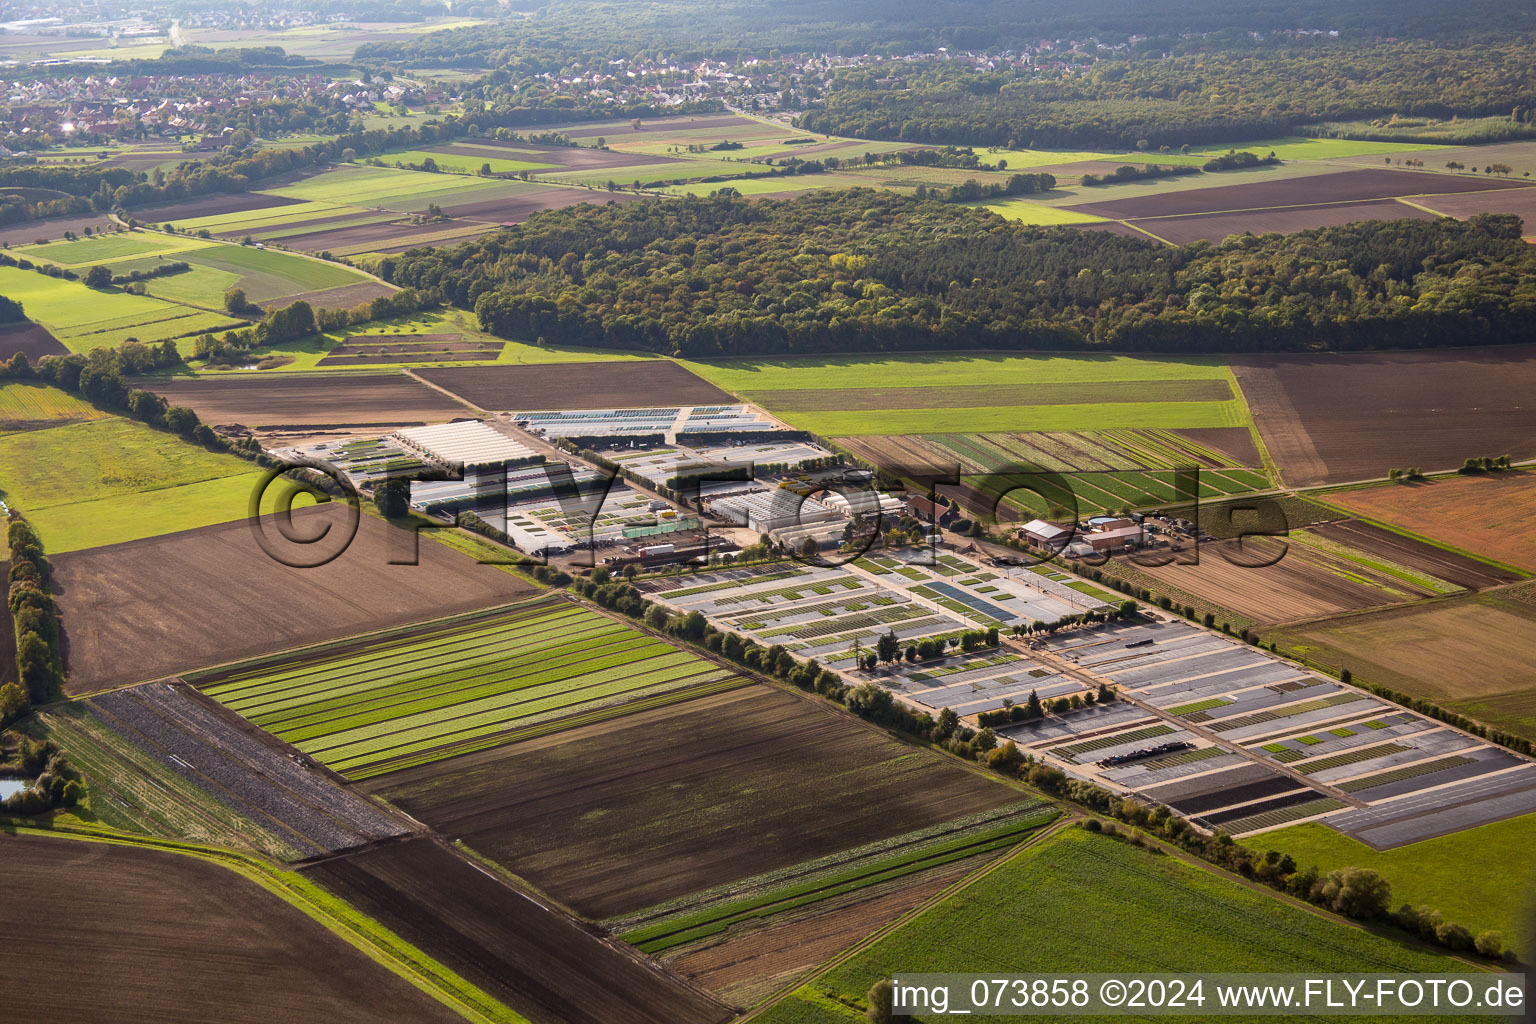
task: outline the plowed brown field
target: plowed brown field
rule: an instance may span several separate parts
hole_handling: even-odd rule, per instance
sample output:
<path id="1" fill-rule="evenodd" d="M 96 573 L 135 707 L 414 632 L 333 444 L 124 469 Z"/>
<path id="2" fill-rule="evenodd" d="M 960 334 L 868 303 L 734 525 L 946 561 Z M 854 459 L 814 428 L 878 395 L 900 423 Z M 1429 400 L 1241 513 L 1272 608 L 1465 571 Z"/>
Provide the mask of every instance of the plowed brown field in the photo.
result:
<path id="1" fill-rule="evenodd" d="M 417 375 L 483 409 L 502 411 L 626 408 L 693 405 L 734 404 L 736 399 L 676 363 L 659 359 L 642 361 L 432 368 L 420 370 Z"/>
<path id="2" fill-rule="evenodd" d="M 430 766 L 393 773 L 369 788 L 446 835 L 456 837 L 589 918 L 605 918 L 1011 802 L 1018 794 L 812 701 L 765 686 L 752 686 Z"/>
<path id="3" fill-rule="evenodd" d="M 1419 484 L 1368 488 L 1329 495 L 1328 500 L 1333 504 L 1456 547 L 1526 569 L 1536 569 L 1536 473 L 1521 471 L 1508 473 L 1460 476 Z"/>
<path id="4" fill-rule="evenodd" d="M 394 426 L 441 422 L 470 415 L 471 410 L 423 383 L 401 373 L 341 374 L 277 374 L 144 380 L 145 386 L 166 398 L 171 404 L 191 407 L 205 423 L 217 424 L 241 424 L 249 427 Z"/>
<path id="5" fill-rule="evenodd" d="M 207 861 L 174 853 L 58 838 L 0 835 L 0 915 L 13 942 L 23 943 L 31 968 L 6 971 L 4 1002 L 6 1019 L 64 1024 L 152 1020 L 160 1024 L 266 1024 L 273 1021 L 413 1022 L 447 1024 L 463 1019 L 291 905 L 243 877 Z"/>
<path id="6" fill-rule="evenodd" d="M 1452 469 L 1471 456 L 1510 454 L 1518 460 L 1536 456 L 1536 348 L 1536 345 L 1474 349 L 1238 357 L 1233 368 L 1265 443 L 1288 485 L 1299 486 L 1385 477 L 1390 467 L 1420 466 L 1427 471 Z"/>
<path id="7" fill-rule="evenodd" d="M 241 521 L 53 557 L 54 590 L 64 622 L 69 694 L 161 677 L 315 642 L 514 601 L 535 592 L 531 584 L 423 537 L 417 566 L 387 564 L 407 551 L 408 535 L 364 513 L 355 539 L 340 557 L 317 568 L 291 568 L 272 559 L 259 547 L 247 522 Z M 340 536 L 342 507 L 336 503 L 294 510 L 294 533 L 310 536 L 327 524 Z M 297 555 L 311 554 L 283 546 Z"/>
<path id="8" fill-rule="evenodd" d="M 733 1016 L 727 1008 L 618 944 L 602 938 L 431 839 L 415 839 L 328 861 L 306 870 L 306 874 L 537 1024 L 714 1024 Z"/>

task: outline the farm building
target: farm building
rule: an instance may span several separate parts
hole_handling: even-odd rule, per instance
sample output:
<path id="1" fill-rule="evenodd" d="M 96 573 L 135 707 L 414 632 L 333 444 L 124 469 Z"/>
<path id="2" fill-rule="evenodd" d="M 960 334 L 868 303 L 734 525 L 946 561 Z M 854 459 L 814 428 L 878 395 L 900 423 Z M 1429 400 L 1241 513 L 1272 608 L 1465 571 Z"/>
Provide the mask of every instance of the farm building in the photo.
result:
<path id="1" fill-rule="evenodd" d="M 469 468 L 502 465 L 511 466 L 543 461 L 544 456 L 525 445 L 508 437 L 481 421 L 466 420 L 437 425 L 402 429 L 389 436 L 408 450 L 419 453 L 439 464 Z"/>
<path id="2" fill-rule="evenodd" d="M 1035 519 L 1020 527 L 1020 534 L 1027 542 L 1041 546 L 1060 546 L 1072 538 L 1072 531 L 1043 520 Z"/>
<path id="3" fill-rule="evenodd" d="M 936 502 L 922 495 L 913 495 L 908 500 L 908 504 L 913 514 L 927 522 L 946 526 L 958 516 L 954 509 Z"/>
<path id="4" fill-rule="evenodd" d="M 605 456 L 620 464 L 625 470 L 654 484 L 667 486 L 671 478 L 705 473 L 712 470 L 746 468 L 756 476 L 760 467 L 797 467 L 805 463 L 832 457 L 830 451 L 808 442 L 753 442 L 692 447 L 674 445 L 627 452 L 621 449 L 604 452 Z"/>
<path id="5" fill-rule="evenodd" d="M 849 519 L 862 515 L 871 516 L 877 515 L 885 519 L 894 520 L 906 514 L 908 504 L 891 495 L 870 490 L 851 490 L 847 492 L 837 491 L 824 492 L 819 499 L 823 504 Z"/>
<path id="6" fill-rule="evenodd" d="M 1082 537 L 1095 551 L 1113 551 L 1141 545 L 1143 538 L 1143 531 L 1141 526 L 1129 520 L 1119 519 L 1097 524 L 1093 530 Z"/>
<path id="7" fill-rule="evenodd" d="M 787 551 L 796 552 L 801 550 L 808 539 L 814 541 L 819 548 L 833 547 L 841 543 L 848 524 L 842 521 L 831 521 L 783 527 L 769 533 L 770 540 Z"/>
<path id="8" fill-rule="evenodd" d="M 813 498 L 805 497 L 783 488 L 771 489 L 716 500 L 709 505 L 709 510 L 714 514 L 760 533 L 767 534 L 782 528 L 806 525 L 842 519 L 841 515 Z"/>
<path id="9" fill-rule="evenodd" d="M 725 406 L 677 406 L 648 408 L 526 411 L 513 413 L 512 418 L 518 425 L 539 436 L 554 437 L 600 437 L 660 435 L 671 444 L 679 433 L 770 431 L 781 429 L 772 421 L 747 405 Z"/>

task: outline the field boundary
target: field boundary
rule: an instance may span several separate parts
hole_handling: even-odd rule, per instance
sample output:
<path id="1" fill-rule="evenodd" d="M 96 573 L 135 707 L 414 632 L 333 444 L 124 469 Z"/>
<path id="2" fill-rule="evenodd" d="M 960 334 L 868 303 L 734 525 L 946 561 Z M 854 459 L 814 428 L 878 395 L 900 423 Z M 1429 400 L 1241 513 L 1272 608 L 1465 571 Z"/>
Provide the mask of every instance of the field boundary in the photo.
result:
<path id="1" fill-rule="evenodd" d="M 888 923 L 865 936 L 816 968 L 743 1012 L 737 1024 L 747 1024 L 800 989 L 806 987 L 887 935 L 905 926 L 918 917 L 1014 860 L 1026 850 L 1072 826 L 1079 820 L 1082 814 L 1068 803 L 1066 816 L 1036 831 L 1005 854 L 980 867 Z"/>

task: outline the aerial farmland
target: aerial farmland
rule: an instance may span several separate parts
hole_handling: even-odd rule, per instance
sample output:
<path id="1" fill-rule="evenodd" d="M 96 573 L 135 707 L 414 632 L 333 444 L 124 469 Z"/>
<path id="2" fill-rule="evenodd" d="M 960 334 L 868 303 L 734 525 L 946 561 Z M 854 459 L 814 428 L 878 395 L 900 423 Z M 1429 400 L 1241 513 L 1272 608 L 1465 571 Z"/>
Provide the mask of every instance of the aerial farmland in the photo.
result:
<path id="1" fill-rule="evenodd" d="M 1520 2 L 1208 4 L 774 6 L 739 1 L 457 6 L 348 0 L 320 11 L 204 0 L 75 6 L 19 0 L 0 23 L 0 499 L 8 596 L 0 638 L 0 926 L 10 943 L 3 1006 L 24 1021 L 393 1021 L 489 1024 L 875 1024 L 989 1013 L 1021 1022 L 1065 1015 L 1062 1004 L 965 1005 L 1039 975 L 1093 988 L 1093 1019 L 1178 1009 L 1110 1002 L 1103 976 L 1214 988 L 1213 972 L 1416 981 L 1446 975 L 1484 995 L 1516 993 L 1536 947 L 1536 163 L 1536 19 Z"/>

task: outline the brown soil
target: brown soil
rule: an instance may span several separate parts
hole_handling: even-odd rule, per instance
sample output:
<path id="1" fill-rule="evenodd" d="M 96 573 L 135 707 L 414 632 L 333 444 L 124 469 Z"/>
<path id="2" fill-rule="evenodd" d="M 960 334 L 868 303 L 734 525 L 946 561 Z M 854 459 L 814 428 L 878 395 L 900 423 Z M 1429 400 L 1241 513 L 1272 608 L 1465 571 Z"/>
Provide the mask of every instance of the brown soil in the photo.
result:
<path id="1" fill-rule="evenodd" d="M 1522 218 L 1527 235 L 1536 229 L 1536 189 L 1497 189 L 1489 191 L 1419 197 L 1414 200 L 1415 204 L 1435 211 L 1441 214 L 1465 219 L 1480 213 L 1495 213 L 1514 214 Z"/>
<path id="2" fill-rule="evenodd" d="M 104 213 L 34 221 L 0 227 L 0 242 L 15 246 L 24 246 L 32 244 L 39 240 L 61 240 L 67 230 L 82 235 L 85 228 L 90 227 L 93 231 L 107 229 L 110 225 Z"/>
<path id="3" fill-rule="evenodd" d="M 1473 558 L 1448 551 L 1359 520 L 1349 520 L 1312 527 L 1312 533 L 1372 554 L 1377 554 L 1388 560 L 1468 589 L 1481 589 L 1515 581 L 1524 577 L 1510 571 L 1499 569 Z"/>
<path id="4" fill-rule="evenodd" d="M 887 387 L 779 390 L 772 393 L 770 402 L 775 410 L 796 411 L 840 411 L 1074 404 L 1104 404 L 1130 402 L 1228 401 L 1234 396 L 1226 380 L 1140 380 L 1123 382 L 1051 383 L 1016 385 L 978 385 L 947 387 Z"/>
<path id="5" fill-rule="evenodd" d="M 1526 471 L 1461 476 L 1425 483 L 1372 488 L 1329 495 L 1328 500 L 1333 504 L 1477 554 L 1536 571 L 1536 490 L 1536 474 Z"/>
<path id="6" fill-rule="evenodd" d="M 557 131 L 572 139 L 603 137 L 609 139 L 624 137 L 652 135 L 664 135 L 671 131 L 737 127 L 761 127 L 760 123 L 751 119 L 737 116 L 718 116 L 714 117 L 681 117 L 650 120 L 642 119 L 640 128 L 636 129 L 627 124 L 621 125 L 607 125 L 575 124 L 563 126 L 549 126 L 542 130 Z"/>
<path id="7" fill-rule="evenodd" d="M 281 425 L 400 424 L 440 422 L 470 415 L 470 410 L 420 382 L 400 373 L 355 375 L 342 373 L 326 375 L 293 374 L 187 378 L 145 379 L 146 387 L 164 396 L 171 404 L 191 407 L 203 422 L 251 426 Z"/>
<path id="8" fill-rule="evenodd" d="M 665 958 L 670 966 L 727 1001 L 748 1006 L 775 990 L 790 985 L 797 975 L 817 967 L 850 946 L 924 902 L 992 858 L 972 858 L 892 884 L 860 889 L 852 899 L 833 900 L 819 906 L 818 912 L 791 920 L 772 919 L 777 923 L 742 933 L 733 933 L 689 949 L 677 956 Z"/>
<path id="9" fill-rule="evenodd" d="M 349 309 L 370 302 L 377 297 L 393 295 L 395 289 L 381 282 L 369 281 L 362 283 L 290 295 L 265 301 L 270 308 L 302 300 L 307 301 L 317 309 Z"/>
<path id="10" fill-rule="evenodd" d="M 1225 211 L 1242 211 L 1385 199 L 1397 197 L 1525 187 L 1524 183 L 1512 181 L 1487 181 L 1435 173 L 1389 170 L 1359 170 L 1317 175 L 1306 175 L 1264 182 L 1196 189 L 1072 206 L 1075 210 L 1118 219 L 1136 219 L 1183 214 L 1204 214 Z"/>
<path id="11" fill-rule="evenodd" d="M 1366 220 L 1435 219 L 1435 215 L 1393 199 L 1364 202 L 1291 207 L 1277 210 L 1254 210 L 1157 218 L 1144 218 L 1131 221 L 1134 225 L 1173 244 L 1180 245 L 1203 239 L 1218 242 L 1231 235 L 1278 233 L 1290 233 Z"/>
<path id="12" fill-rule="evenodd" d="M 624 153 L 587 147 L 542 147 L 524 143 L 510 144 L 516 146 L 516 150 L 505 154 L 504 158 L 534 163 L 545 163 L 558 165 L 547 170 L 530 172 L 534 174 L 625 166 L 631 166 L 676 162 L 670 158 L 656 155 Z M 455 144 L 433 147 L 431 151 L 477 158 L 489 158 L 495 155 L 476 146 L 486 144 L 481 140 L 473 140 L 475 145 Z"/>
<path id="13" fill-rule="evenodd" d="M 198 218 L 238 212 L 246 212 L 299 204 L 301 200 L 252 192 L 212 195 L 196 199 L 131 210 L 132 216 L 145 223 L 160 224 L 167 222 L 174 224 Z M 263 181 L 260 187 L 276 187 L 272 182 Z"/>
<path id="14" fill-rule="evenodd" d="M 0 326 L 0 360 L 7 360 L 19 353 L 24 353 L 34 366 L 42 355 L 67 354 L 68 349 L 45 328 L 36 323 L 20 323 Z"/>
<path id="15" fill-rule="evenodd" d="M 495 567 L 477 564 L 466 555 L 422 537 L 418 565 L 388 565 L 390 558 L 409 557 L 409 536 L 364 513 L 354 540 L 337 559 L 317 568 L 290 568 L 272 559 L 258 546 L 250 522 L 240 521 L 53 557 L 54 588 L 65 630 L 69 694 L 156 678 L 322 641 L 519 600 L 533 593 L 533 586 Z M 341 504 L 296 508 L 293 533 L 311 537 L 326 523 L 341 537 L 345 524 Z M 295 558 L 314 553 L 283 542 L 269 516 L 265 525 L 276 547 Z"/>
<path id="16" fill-rule="evenodd" d="M 734 404 L 736 399 L 674 362 L 659 359 L 644 361 L 624 361 L 427 369 L 419 372 L 420 377 L 453 393 L 479 408 L 500 411 L 527 411 L 654 407 L 658 406 Z"/>
<path id="17" fill-rule="evenodd" d="M 1419 466 L 1428 471 L 1456 468 L 1469 456 L 1510 454 L 1518 460 L 1536 456 L 1536 404 L 1529 399 L 1536 387 L 1536 345 L 1400 352 L 1236 357 L 1233 368 L 1268 449 L 1288 485 L 1299 486 L 1383 477 L 1391 467 Z"/>
<path id="18" fill-rule="evenodd" d="M 1536 727 L 1536 672 L 1531 665 L 1530 652 L 1536 644 L 1536 609 L 1512 597 L 1510 591 L 1498 591 L 1407 607 L 1347 616 L 1286 629 L 1276 634 L 1280 642 L 1329 667 L 1349 667 L 1356 679 L 1435 700 L 1523 696 L 1526 712 Z M 1518 730 L 1526 736 L 1536 735 L 1536 728 Z"/>
<path id="19" fill-rule="evenodd" d="M 1278 542 L 1265 538 L 1248 538 L 1238 553 L 1233 542 L 1224 541 L 1202 545 L 1198 564 L 1175 563 L 1155 568 L 1137 564 L 1140 571 L 1203 602 L 1227 609 L 1258 624 L 1281 622 L 1385 605 L 1413 597 L 1431 596 L 1433 592 L 1303 546 L 1298 542 L 1288 544 L 1278 563 L 1257 568 L 1233 563 L 1240 560 L 1257 561 L 1267 554 L 1272 558 Z M 1341 574 L 1374 581 L 1374 586 Z M 1189 556 L 1188 545 L 1182 555 Z M 1232 553 L 1230 561 L 1223 553 Z"/>
<path id="20" fill-rule="evenodd" d="M 462 334 L 410 335 L 351 339 L 331 350 L 317 365 L 365 365 L 370 363 L 431 362 L 459 362 L 475 360 L 494 360 L 504 347 L 503 343 L 481 339 L 461 340 Z"/>
<path id="21" fill-rule="evenodd" d="M 602 919 L 1006 803 L 1018 794 L 810 701 L 763 686 L 753 686 L 487 752 L 482 756 L 393 773 L 375 788 L 411 815 L 470 845 L 591 919 Z"/>
<path id="22" fill-rule="evenodd" d="M 1247 467 L 1258 467 L 1261 461 L 1252 433 L 1248 427 L 1179 428 L 1171 432 L 1204 447 L 1210 448 L 1229 456 L 1231 465 Z"/>
<path id="23" fill-rule="evenodd" d="M 5 1011 L 11 1019 L 73 1024 L 79 1022 L 153 1020 L 162 1024 L 219 1022 L 261 1024 L 277 1020 L 455 1022 L 460 1017 L 288 903 L 245 878 L 205 860 L 160 851 L 65 839 L 0 835 L 0 898 L 7 934 L 25 945 L 26 968 L 6 972 Z"/>
<path id="24" fill-rule="evenodd" d="M 306 875 L 349 901 L 408 941 L 537 1024 L 711 1024 L 731 1018 L 729 1009 L 614 943 L 599 938 L 575 922 L 431 839 L 416 839 L 325 862 L 305 870 Z"/>

